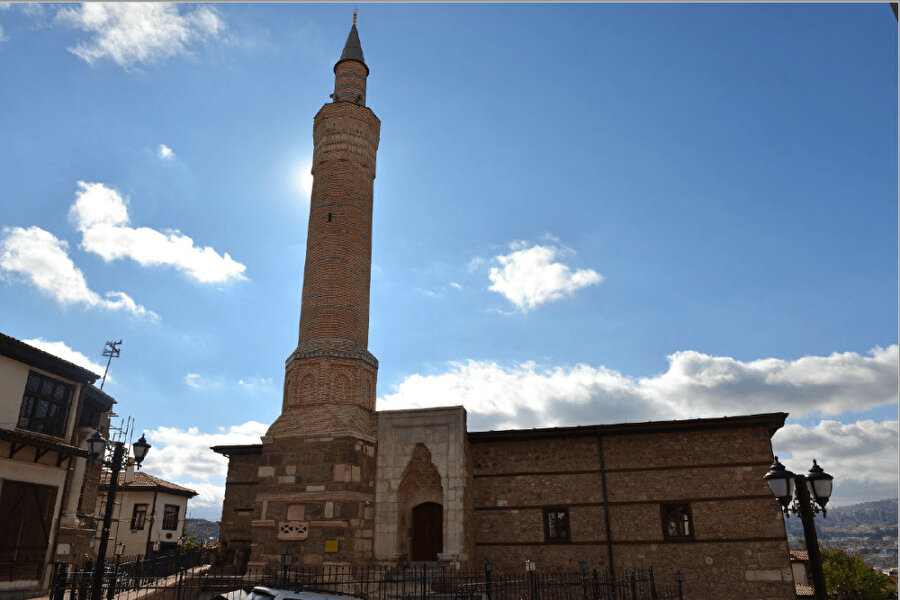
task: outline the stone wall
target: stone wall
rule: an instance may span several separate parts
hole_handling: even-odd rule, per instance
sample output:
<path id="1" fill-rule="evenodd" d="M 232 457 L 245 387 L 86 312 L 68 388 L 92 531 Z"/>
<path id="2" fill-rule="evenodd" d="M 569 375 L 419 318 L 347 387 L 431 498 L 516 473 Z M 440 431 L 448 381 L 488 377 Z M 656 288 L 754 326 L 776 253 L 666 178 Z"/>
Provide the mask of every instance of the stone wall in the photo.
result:
<path id="1" fill-rule="evenodd" d="M 378 479 L 376 489 L 376 534 L 375 557 L 382 562 L 394 562 L 409 557 L 412 532 L 411 514 L 414 507 L 425 502 L 440 504 L 443 509 L 443 558 L 466 564 L 471 559 L 473 537 L 466 507 L 472 505 L 471 492 L 472 488 L 466 431 L 466 414 L 462 407 L 417 410 L 385 411 L 379 412 L 378 455 Z"/>
<path id="2" fill-rule="evenodd" d="M 247 446 L 241 449 L 232 448 L 228 455 L 229 461 L 219 534 L 219 547 L 226 548 L 231 552 L 228 564 L 220 565 L 233 567 L 239 571 L 243 571 L 249 558 L 251 538 L 251 523 L 259 517 L 256 505 L 256 494 L 258 486 L 257 476 L 261 457 L 261 446 Z"/>
<path id="3" fill-rule="evenodd" d="M 657 424 L 644 428 L 652 430 L 632 433 L 621 428 L 547 431 L 544 435 L 527 431 L 476 434 L 470 437 L 474 479 L 475 559 L 489 558 L 498 571 L 522 571 L 526 559 L 535 560 L 538 568 L 576 570 L 583 559 L 593 568 L 623 570 L 653 566 L 655 573 L 669 581 L 678 569 L 685 574 L 685 597 L 694 599 L 747 598 L 794 598 L 794 589 L 781 510 L 762 479 L 772 460 L 770 437 L 775 428 L 756 424 L 743 426 L 729 422 L 720 426 L 707 424 L 689 430 Z M 688 536 L 674 535 L 665 529 L 663 506 L 685 506 L 689 514 Z M 547 531 L 546 510 L 567 509 L 569 530 L 568 541 L 552 540 Z"/>
<path id="4" fill-rule="evenodd" d="M 257 482 L 253 515 L 250 525 L 251 551 L 250 570 L 280 568 L 281 553 L 288 552 L 294 556 L 294 565 L 363 564 L 371 562 L 374 532 L 375 470 L 375 442 L 349 435 L 314 438 L 294 438 L 265 440 L 256 473 Z"/>

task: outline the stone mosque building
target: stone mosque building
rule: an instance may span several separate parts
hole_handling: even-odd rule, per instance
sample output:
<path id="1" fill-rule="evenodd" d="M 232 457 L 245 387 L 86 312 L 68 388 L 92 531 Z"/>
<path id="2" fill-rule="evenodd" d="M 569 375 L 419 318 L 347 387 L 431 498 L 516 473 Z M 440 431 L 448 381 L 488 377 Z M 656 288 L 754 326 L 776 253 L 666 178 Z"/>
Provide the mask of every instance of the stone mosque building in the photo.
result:
<path id="1" fill-rule="evenodd" d="M 396 564 L 401 561 L 447 561 L 469 567 L 489 558 L 497 572 L 521 572 L 528 558 L 540 569 L 576 570 L 583 559 L 591 569 L 614 570 L 653 567 L 659 573 L 683 572 L 686 598 L 794 598 L 794 587 L 781 509 L 762 479 L 773 459 L 771 436 L 785 423 L 786 413 L 706 419 L 481 432 L 468 431 L 464 407 L 390 411 L 375 411 L 377 360 L 367 349 L 371 266 L 373 187 L 381 122 L 367 105 L 366 84 L 368 73 L 354 20 L 343 51 L 335 66 L 335 92 L 314 118 L 313 176 L 298 346 L 287 358 L 282 413 L 258 444 L 212 448 L 229 459 L 220 538 L 250 570 L 280 568 L 280 554 L 290 552 L 294 565 Z"/>

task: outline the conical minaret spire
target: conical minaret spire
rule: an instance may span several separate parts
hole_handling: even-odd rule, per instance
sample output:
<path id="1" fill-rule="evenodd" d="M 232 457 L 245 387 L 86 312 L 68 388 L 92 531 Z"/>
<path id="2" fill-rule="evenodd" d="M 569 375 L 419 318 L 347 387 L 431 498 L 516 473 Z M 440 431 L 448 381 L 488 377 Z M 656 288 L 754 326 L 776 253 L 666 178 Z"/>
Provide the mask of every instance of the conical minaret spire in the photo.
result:
<path id="1" fill-rule="evenodd" d="M 342 53 L 338 63 L 347 60 L 353 60 L 361 63 L 365 66 L 365 63 L 356 25 L 357 14 L 354 10 L 353 23 L 350 32 L 348 36 Z M 337 69 L 337 64 L 334 68 Z"/>

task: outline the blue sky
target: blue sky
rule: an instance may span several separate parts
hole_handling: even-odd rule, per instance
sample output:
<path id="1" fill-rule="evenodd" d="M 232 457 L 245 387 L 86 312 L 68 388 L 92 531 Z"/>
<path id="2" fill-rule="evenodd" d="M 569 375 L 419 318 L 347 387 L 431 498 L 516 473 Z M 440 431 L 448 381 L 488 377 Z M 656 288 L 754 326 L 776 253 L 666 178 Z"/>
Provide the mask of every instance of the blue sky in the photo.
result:
<path id="1" fill-rule="evenodd" d="M 897 23 L 886 3 L 866 5 L 501 5 L 361 4 L 358 28 L 369 68 L 368 103 L 382 121 L 375 199 L 370 349 L 379 359 L 378 408 L 465 404 L 471 430 L 784 412 L 792 414 L 773 444 L 797 471 L 816 458 L 836 476 L 835 504 L 897 495 L 897 87 Z M 349 29 L 353 5 L 12 5 L 0 7 L 0 284 L 0 330 L 76 361 L 98 363 L 105 340 L 124 339 L 106 388 L 153 442 L 148 469 L 198 490 L 194 516 L 218 517 L 225 463 L 205 449 L 215 443 L 254 443 L 280 412 L 284 361 L 296 345 L 306 236 L 313 117 L 333 89 L 333 69 Z"/>

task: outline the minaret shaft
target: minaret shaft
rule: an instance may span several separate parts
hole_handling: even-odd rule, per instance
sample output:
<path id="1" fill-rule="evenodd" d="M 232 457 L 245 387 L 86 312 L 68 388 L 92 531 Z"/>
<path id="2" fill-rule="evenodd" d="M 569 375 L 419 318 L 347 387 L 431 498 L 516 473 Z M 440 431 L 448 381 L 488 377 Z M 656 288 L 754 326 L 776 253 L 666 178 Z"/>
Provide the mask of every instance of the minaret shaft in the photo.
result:
<path id="1" fill-rule="evenodd" d="M 350 342 L 363 351 L 367 348 L 368 334 L 372 236 L 373 187 L 375 173 L 375 159 L 379 138 L 380 123 L 371 110 L 350 101 L 339 101 L 324 106 L 316 116 L 314 126 L 313 185 L 311 199 L 300 325 L 299 344 L 325 338 L 334 338 Z M 339 70 L 349 69 L 358 63 L 348 61 L 338 64 Z"/>

